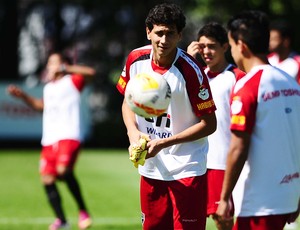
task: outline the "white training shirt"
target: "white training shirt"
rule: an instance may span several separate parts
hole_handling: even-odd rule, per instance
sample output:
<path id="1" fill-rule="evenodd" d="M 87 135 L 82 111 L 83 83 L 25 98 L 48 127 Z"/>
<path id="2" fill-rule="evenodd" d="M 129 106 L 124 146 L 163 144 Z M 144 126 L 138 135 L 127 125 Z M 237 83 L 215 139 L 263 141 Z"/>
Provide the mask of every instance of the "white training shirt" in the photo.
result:
<path id="1" fill-rule="evenodd" d="M 146 119 L 136 115 L 139 130 L 149 135 L 152 139 L 169 137 L 174 134 L 178 133 L 199 122 L 199 117 L 206 114 L 213 112 L 215 108 L 212 98 L 207 78 L 203 72 L 202 68 L 184 51 L 178 48 L 176 57 L 171 67 L 162 75 L 167 81 L 171 88 L 171 102 L 166 113 L 163 116 Z M 144 176 L 149 178 L 169 181 L 194 176 L 203 175 L 206 171 L 206 158 L 208 147 L 207 138 L 203 138 L 195 141 L 174 145 L 161 151 L 154 157 L 147 159 L 144 166 L 139 166 L 139 173 Z M 152 46 L 145 46 L 130 53 L 127 59 L 126 65 L 117 85 L 119 91 L 124 94 L 127 82 L 138 73 L 144 72 L 151 75 L 155 68 L 152 62 Z"/>
<path id="2" fill-rule="evenodd" d="M 67 139 L 77 140 L 81 141 L 80 124 L 80 90 L 75 85 L 72 77 L 76 76 L 78 80 L 78 75 L 67 75 L 62 78 L 48 83 L 44 86 L 43 99 L 44 103 L 43 120 L 43 129 L 42 142 L 41 140 L 43 146 L 51 145 L 60 140 Z"/>
<path id="3" fill-rule="evenodd" d="M 214 101 L 217 108 L 216 112 L 215 110 L 217 121 L 217 127 L 216 131 L 212 134 L 208 136 L 209 148 L 207 158 L 207 168 L 210 169 L 225 170 L 226 166 L 226 162 L 230 141 L 231 134 L 230 127 L 230 96 L 233 86 L 236 82 L 236 78 L 242 77 L 245 74 L 230 63 L 221 73 L 213 73 L 209 71 L 209 67 L 205 69 L 205 73 L 207 74 Z M 235 71 L 239 71 L 237 77 Z"/>
<path id="4" fill-rule="evenodd" d="M 289 57 L 283 60 L 281 60 L 279 59 L 279 55 L 275 53 L 271 53 L 268 57 L 268 60 L 270 64 L 279 68 L 286 72 L 294 78 L 299 84 L 300 82 L 300 56 L 292 53 L 291 54 Z"/>
<path id="5" fill-rule="evenodd" d="M 255 67 L 244 77 L 237 81 L 233 91 L 231 107 L 232 118 L 231 123 L 231 129 L 251 133 L 249 153 L 248 157 L 234 190 L 233 197 L 234 198 L 235 210 L 237 216 L 261 216 L 277 214 L 282 214 L 294 212 L 297 208 L 300 195 L 300 116 L 300 87 L 291 77 L 281 70 L 270 65 L 262 65 Z"/>

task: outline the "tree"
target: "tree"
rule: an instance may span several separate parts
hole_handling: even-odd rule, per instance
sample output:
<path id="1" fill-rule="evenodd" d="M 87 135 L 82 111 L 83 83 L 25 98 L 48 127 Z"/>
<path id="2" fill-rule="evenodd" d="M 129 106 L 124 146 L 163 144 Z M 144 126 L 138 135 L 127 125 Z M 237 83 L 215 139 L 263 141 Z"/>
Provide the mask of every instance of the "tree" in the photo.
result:
<path id="1" fill-rule="evenodd" d="M 44 66 L 50 51 L 59 50 L 69 54 L 75 62 L 88 64 L 94 66 L 97 71 L 96 79 L 93 83 L 93 94 L 90 102 L 93 110 L 94 132 L 95 142 L 102 138 L 104 143 L 111 144 L 120 143 L 120 145 L 127 144 L 120 112 L 122 97 L 116 92 L 115 85 L 124 64 L 125 58 L 131 49 L 147 44 L 144 21 L 149 9 L 159 2 L 175 2 L 183 8 L 187 17 L 187 24 L 182 41 L 180 45 L 184 50 L 190 42 L 195 39 L 199 28 L 208 20 L 217 20 L 225 24 L 231 16 L 242 10 L 249 9 L 256 9 L 265 11 L 273 19 L 280 17 L 286 17 L 296 28 L 300 6 L 300 0 L 201 0 L 147 1 L 133 0 L 129 1 L 113 0 L 108 1 L 88 0 L 9 0 L 0 0 L 0 29 L 2 33 L 0 45 L 0 57 L 1 69 L 7 78 L 24 79 L 31 77 L 41 80 Z M 300 32 L 298 29 L 295 34 L 296 39 L 300 38 Z M 300 43 L 296 43 L 295 49 L 300 51 Z M 122 130 L 115 133 L 114 130 Z M 17 54 L 17 44 L 19 52 Z"/>

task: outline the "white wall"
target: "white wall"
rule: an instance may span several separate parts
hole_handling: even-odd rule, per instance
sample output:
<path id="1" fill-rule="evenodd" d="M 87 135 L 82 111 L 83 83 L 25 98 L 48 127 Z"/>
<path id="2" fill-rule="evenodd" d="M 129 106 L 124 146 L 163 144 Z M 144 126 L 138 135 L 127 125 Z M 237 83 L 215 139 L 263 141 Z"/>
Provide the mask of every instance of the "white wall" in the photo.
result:
<path id="1" fill-rule="evenodd" d="M 13 83 L 8 83 L 2 82 L 0 85 L 0 139 L 3 140 L 7 139 L 14 140 L 32 140 L 41 139 L 42 131 L 42 113 L 35 111 L 27 106 L 19 100 L 10 96 L 6 91 L 7 86 Z M 90 110 L 88 104 L 88 97 L 90 92 L 90 88 L 86 88 L 82 94 L 82 104 L 81 108 L 82 120 L 82 125 L 83 135 L 84 139 L 87 139 L 91 132 L 91 119 Z M 42 97 L 43 85 L 39 85 L 34 87 L 29 88 L 24 83 L 16 82 L 12 84 L 15 84 L 19 86 L 28 93 L 33 96 L 41 98 Z"/>

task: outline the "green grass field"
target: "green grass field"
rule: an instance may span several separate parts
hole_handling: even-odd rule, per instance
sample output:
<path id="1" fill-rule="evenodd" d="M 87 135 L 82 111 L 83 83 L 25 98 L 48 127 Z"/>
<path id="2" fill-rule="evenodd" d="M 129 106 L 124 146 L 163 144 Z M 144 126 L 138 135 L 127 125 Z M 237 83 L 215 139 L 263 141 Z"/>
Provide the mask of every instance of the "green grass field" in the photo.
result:
<path id="1" fill-rule="evenodd" d="M 139 176 L 136 169 L 128 159 L 128 155 L 126 150 L 91 150 L 83 149 L 76 167 L 75 171 L 78 176 L 86 201 L 93 218 L 93 227 L 90 229 L 113 230 L 141 230 L 140 220 L 139 197 Z M 54 219 L 53 214 L 47 202 L 45 194 L 40 182 L 38 171 L 39 149 L 33 150 L 0 150 L 0 230 L 43 230 L 48 228 L 48 226 Z M 64 184 L 59 184 L 59 188 L 62 193 L 63 204 L 67 215 L 73 229 L 77 229 L 77 208 L 72 198 L 67 191 Z M 212 221 L 208 218 L 207 230 L 211 230 L 215 229 Z"/>

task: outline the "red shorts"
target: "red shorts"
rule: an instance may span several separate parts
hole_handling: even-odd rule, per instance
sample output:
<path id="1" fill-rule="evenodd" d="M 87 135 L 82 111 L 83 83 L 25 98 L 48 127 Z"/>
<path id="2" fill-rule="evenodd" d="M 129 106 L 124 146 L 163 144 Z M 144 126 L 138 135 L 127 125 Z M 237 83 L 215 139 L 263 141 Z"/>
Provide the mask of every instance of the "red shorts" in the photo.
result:
<path id="1" fill-rule="evenodd" d="M 193 177 L 172 181 L 165 181 L 150 179 L 142 176 L 141 178 L 140 193 L 143 230 L 160 230 L 164 229 L 167 230 L 171 229 L 200 230 L 205 230 L 206 220 L 206 207 L 207 185 L 207 179 L 206 174 L 202 176 Z"/>
<path id="2" fill-rule="evenodd" d="M 208 169 L 207 172 L 208 187 L 207 206 L 207 216 L 212 215 L 210 214 L 215 214 L 219 204 L 222 188 L 225 172 L 226 171 L 222 170 Z M 234 214 L 234 206 L 232 205 L 232 209 L 230 211 L 231 216 L 235 215 Z M 231 196 L 231 198 L 232 204 L 233 204 L 233 200 Z"/>
<path id="3" fill-rule="evenodd" d="M 237 217 L 233 230 L 283 230 L 286 223 L 289 216 L 289 214 L 282 214 L 280 215 L 261 216 L 241 217 Z"/>
<path id="4" fill-rule="evenodd" d="M 75 163 L 80 149 L 80 142 L 76 140 L 62 140 L 50 146 L 43 146 L 40 159 L 40 171 L 41 175 L 57 175 L 57 170 L 56 170 L 58 165 L 62 165 L 67 167 L 71 169 L 73 169 Z"/>

